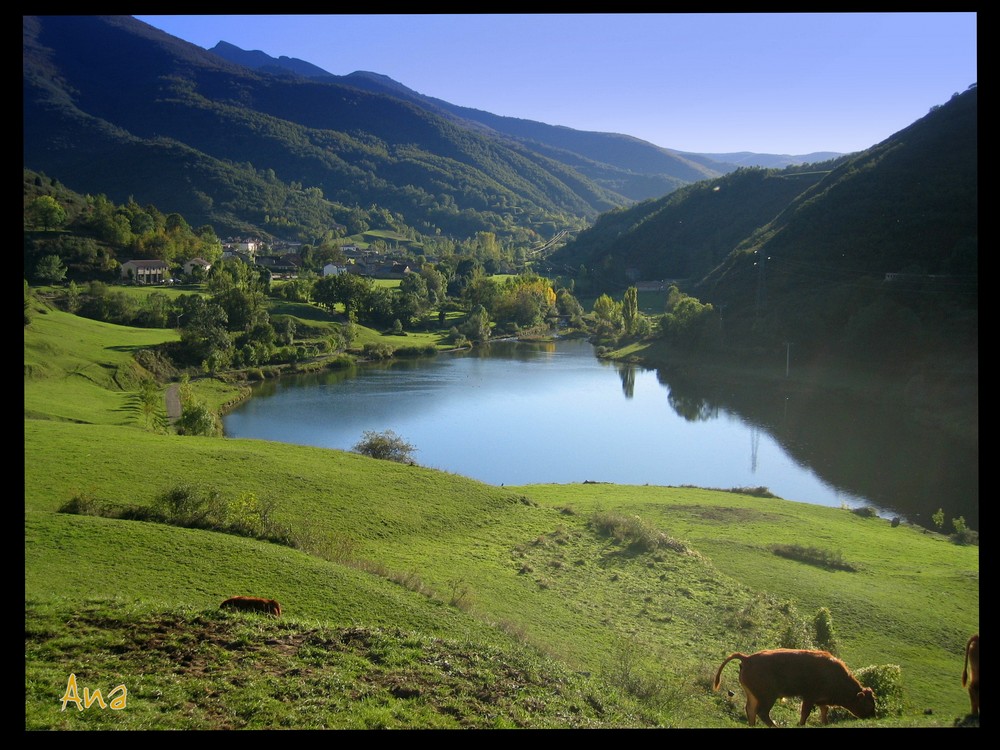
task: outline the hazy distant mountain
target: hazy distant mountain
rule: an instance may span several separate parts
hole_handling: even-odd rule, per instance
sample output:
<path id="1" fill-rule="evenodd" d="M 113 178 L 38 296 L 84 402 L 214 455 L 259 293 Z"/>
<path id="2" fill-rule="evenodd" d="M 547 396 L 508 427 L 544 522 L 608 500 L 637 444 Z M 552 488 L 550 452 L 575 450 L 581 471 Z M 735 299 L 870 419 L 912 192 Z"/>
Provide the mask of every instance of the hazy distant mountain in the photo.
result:
<path id="1" fill-rule="evenodd" d="M 754 166 L 770 168 L 780 168 L 809 163 L 825 162 L 843 155 L 842 153 L 825 151 L 801 155 L 773 154 L 765 154 L 749 152 L 742 152 L 707 154 L 701 154 L 695 155 L 709 158 L 717 162 L 731 164 L 742 167 L 747 166 Z"/>
<path id="2" fill-rule="evenodd" d="M 274 58 L 260 51 L 247 52 L 225 41 L 220 41 L 211 51 L 229 60 L 255 69 L 273 71 L 279 69 L 310 77 L 337 79 L 366 89 L 398 96 L 451 113 L 465 120 L 485 125 L 495 131 L 555 149 L 554 155 L 559 159 L 559 151 L 569 152 L 601 164 L 609 164 L 641 175 L 671 175 L 678 180 L 668 180 L 654 187 L 649 181 L 637 180 L 635 185 L 613 184 L 618 191 L 638 200 L 666 193 L 687 181 L 698 180 L 723 174 L 741 166 L 783 167 L 797 164 L 825 161 L 841 155 L 835 152 L 819 152 L 802 155 L 761 154 L 748 152 L 705 154 L 674 151 L 622 134 L 589 132 L 527 120 L 505 117 L 453 104 L 417 93 L 386 76 L 360 70 L 341 78 L 301 59 L 285 57 Z M 573 165 L 601 184 L 601 171 L 588 168 L 584 162 L 576 161 Z"/>

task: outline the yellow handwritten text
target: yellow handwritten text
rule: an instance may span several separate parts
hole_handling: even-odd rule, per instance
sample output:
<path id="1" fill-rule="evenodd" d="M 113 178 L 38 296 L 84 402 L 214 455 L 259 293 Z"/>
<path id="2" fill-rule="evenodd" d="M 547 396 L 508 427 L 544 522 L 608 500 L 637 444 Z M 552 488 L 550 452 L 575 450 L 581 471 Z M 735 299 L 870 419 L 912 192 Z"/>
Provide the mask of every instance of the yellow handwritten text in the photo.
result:
<path id="1" fill-rule="evenodd" d="M 82 700 L 79 693 L 75 674 L 69 674 L 66 691 L 61 700 L 62 704 L 62 711 L 65 711 L 68 703 L 75 703 L 78 711 L 82 711 L 86 708 L 90 708 L 96 702 L 102 710 L 109 707 L 113 710 L 121 710 L 126 708 L 127 690 L 123 684 L 116 687 L 109 693 L 108 698 L 110 705 L 105 702 L 100 690 L 96 690 L 92 694 L 88 687 L 84 687 Z"/>

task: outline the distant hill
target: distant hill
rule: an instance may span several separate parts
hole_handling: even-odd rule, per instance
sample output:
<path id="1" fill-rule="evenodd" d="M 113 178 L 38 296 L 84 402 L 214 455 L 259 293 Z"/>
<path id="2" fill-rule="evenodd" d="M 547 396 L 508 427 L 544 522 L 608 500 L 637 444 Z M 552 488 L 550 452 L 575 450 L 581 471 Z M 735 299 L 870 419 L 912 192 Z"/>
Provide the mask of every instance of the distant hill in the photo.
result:
<path id="1" fill-rule="evenodd" d="M 734 152 L 730 153 L 698 154 L 694 156 L 705 157 L 721 163 L 731 164 L 742 167 L 756 166 L 770 168 L 780 168 L 802 164 L 828 161 L 845 155 L 837 152 L 815 152 L 803 155 L 767 154 L 748 152 Z M 692 156 L 688 154 L 684 156 Z"/>

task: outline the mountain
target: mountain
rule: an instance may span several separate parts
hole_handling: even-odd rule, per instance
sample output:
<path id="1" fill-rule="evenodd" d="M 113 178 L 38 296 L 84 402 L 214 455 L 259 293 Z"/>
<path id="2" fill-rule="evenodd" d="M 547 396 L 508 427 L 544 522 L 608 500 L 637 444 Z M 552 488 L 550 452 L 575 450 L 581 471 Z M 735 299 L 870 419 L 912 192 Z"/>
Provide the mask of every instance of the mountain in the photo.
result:
<path id="1" fill-rule="evenodd" d="M 975 345 L 978 278 L 978 92 L 975 85 L 872 148 L 831 163 L 832 170 L 743 240 L 726 259 L 697 284 L 705 298 L 727 299 L 737 308 L 769 319 L 789 338 L 806 342 L 816 333 L 800 327 L 802 323 L 822 318 L 860 346 L 898 353 L 926 337 L 938 324 L 953 320 L 960 326 L 947 334 L 952 343 Z M 762 259 L 763 267 L 753 268 L 754 259 Z M 885 341 L 890 330 L 895 338 Z"/>
<path id="2" fill-rule="evenodd" d="M 693 155 L 685 154 L 685 156 L 698 156 L 706 158 L 722 163 L 731 164 L 741 167 L 751 167 L 756 166 L 770 168 L 782 168 L 787 166 L 828 161 L 845 155 L 837 152 L 815 152 L 803 155 L 771 154 L 765 154 L 750 152 L 731 152 L 729 153 L 701 154 Z"/>
<path id="3" fill-rule="evenodd" d="M 736 165 L 720 163 L 694 155 L 687 157 L 627 135 L 582 131 L 517 118 L 505 117 L 457 105 L 418 93 L 386 76 L 366 71 L 357 71 L 346 76 L 337 76 L 296 58 L 273 58 L 260 51 L 247 52 L 227 42 L 220 42 L 209 51 L 227 60 L 258 70 L 280 70 L 328 81 L 338 81 L 367 91 L 401 98 L 442 116 L 460 125 L 477 131 L 511 139 L 570 167 L 602 186 L 631 200 L 660 196 L 691 182 L 720 175 L 732 170 Z"/>
<path id="4" fill-rule="evenodd" d="M 420 94 L 384 75 L 362 71 L 339 77 L 301 59 L 285 57 L 274 58 L 261 51 L 249 52 L 227 42 L 221 41 L 210 51 L 228 60 L 257 70 L 276 71 L 326 79 L 337 79 L 365 89 L 406 98 L 421 105 L 454 115 L 464 122 L 480 125 L 538 147 L 546 147 L 554 158 L 565 159 L 596 182 L 636 200 L 660 196 L 684 184 L 724 174 L 740 166 L 779 167 L 828 160 L 842 155 L 834 152 L 820 152 L 796 156 L 742 152 L 727 154 L 702 154 L 681 152 L 660 147 L 627 135 L 584 131 L 527 120 L 501 116 L 453 104 Z M 600 166 L 611 166 L 624 170 L 624 174 L 604 175 Z"/>
<path id="5" fill-rule="evenodd" d="M 687 186 L 661 198 L 608 212 L 549 258 L 566 271 L 583 265 L 597 289 L 621 289 L 636 279 L 677 279 L 681 289 L 722 311 L 726 346 L 786 351 L 792 341 L 800 357 L 846 355 L 880 367 L 907 370 L 919 358 L 928 369 L 940 371 L 958 363 L 976 365 L 978 324 L 978 117 L 976 84 L 906 128 L 866 150 L 825 162 L 781 169 L 743 168 L 721 177 Z"/>
<path id="6" fill-rule="evenodd" d="M 600 155 L 601 134 L 580 134 L 557 128 L 563 140 L 538 141 L 533 129 L 515 137 L 485 123 L 514 125 L 497 117 L 428 100 L 381 76 L 357 73 L 344 77 L 314 75 L 317 69 L 299 60 L 270 60 L 220 44 L 214 53 L 183 41 L 128 16 L 24 16 L 23 21 L 23 167 L 53 176 L 75 191 L 158 205 L 162 211 L 181 213 L 192 225 L 211 223 L 220 234 L 250 232 L 288 239 L 319 238 L 340 224 L 351 234 L 371 228 L 464 239 L 486 230 L 503 239 L 525 244 L 584 227 L 602 212 L 634 202 L 637 196 L 661 195 L 697 179 L 724 173 L 730 166 L 713 170 L 623 135 L 604 140 L 618 146 Z M 658 154 L 659 165 L 644 174 L 631 175 L 621 159 L 643 162 L 643 154 Z M 568 151 L 569 138 L 580 140 L 579 151 Z M 218 52 L 239 58 L 239 64 L 223 58 Z"/>

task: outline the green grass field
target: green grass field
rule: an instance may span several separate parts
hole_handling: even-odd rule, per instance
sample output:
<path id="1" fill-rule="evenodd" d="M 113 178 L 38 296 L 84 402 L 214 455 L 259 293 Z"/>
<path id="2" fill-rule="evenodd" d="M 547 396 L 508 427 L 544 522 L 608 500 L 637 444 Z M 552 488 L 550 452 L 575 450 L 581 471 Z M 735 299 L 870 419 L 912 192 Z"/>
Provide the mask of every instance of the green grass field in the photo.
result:
<path id="1" fill-rule="evenodd" d="M 903 697 L 871 720 L 838 717 L 831 727 L 951 727 L 968 712 L 968 697 L 960 683 L 964 642 L 979 626 L 979 547 L 957 545 L 943 536 L 834 508 L 714 490 L 598 484 L 495 487 L 446 472 L 370 459 L 353 453 L 248 440 L 180 436 L 146 429 L 134 401 L 140 371 L 130 357 L 135 350 L 177 337 L 175 332 L 112 327 L 49 309 L 25 328 L 25 648 L 27 729 L 494 728 L 746 727 L 742 693 L 731 665 L 718 692 L 710 689 L 716 668 L 729 653 L 809 641 L 817 609 L 830 609 L 839 654 L 853 669 L 898 664 Z M 297 549 L 210 530 L 58 512 L 73 497 L 108 505 L 149 507 L 164 493 L 181 486 L 204 487 L 231 502 L 248 494 L 273 502 L 277 518 L 311 542 Z M 127 707 L 61 711 L 70 673 L 92 691 L 127 687 Z M 221 613 L 218 602 L 237 593 L 279 599 L 283 617 Z M 774 545 L 799 545 L 828 552 L 849 564 L 849 572 L 776 555 Z M 771 711 L 778 723 L 795 725 L 799 703 L 792 699 Z"/>

